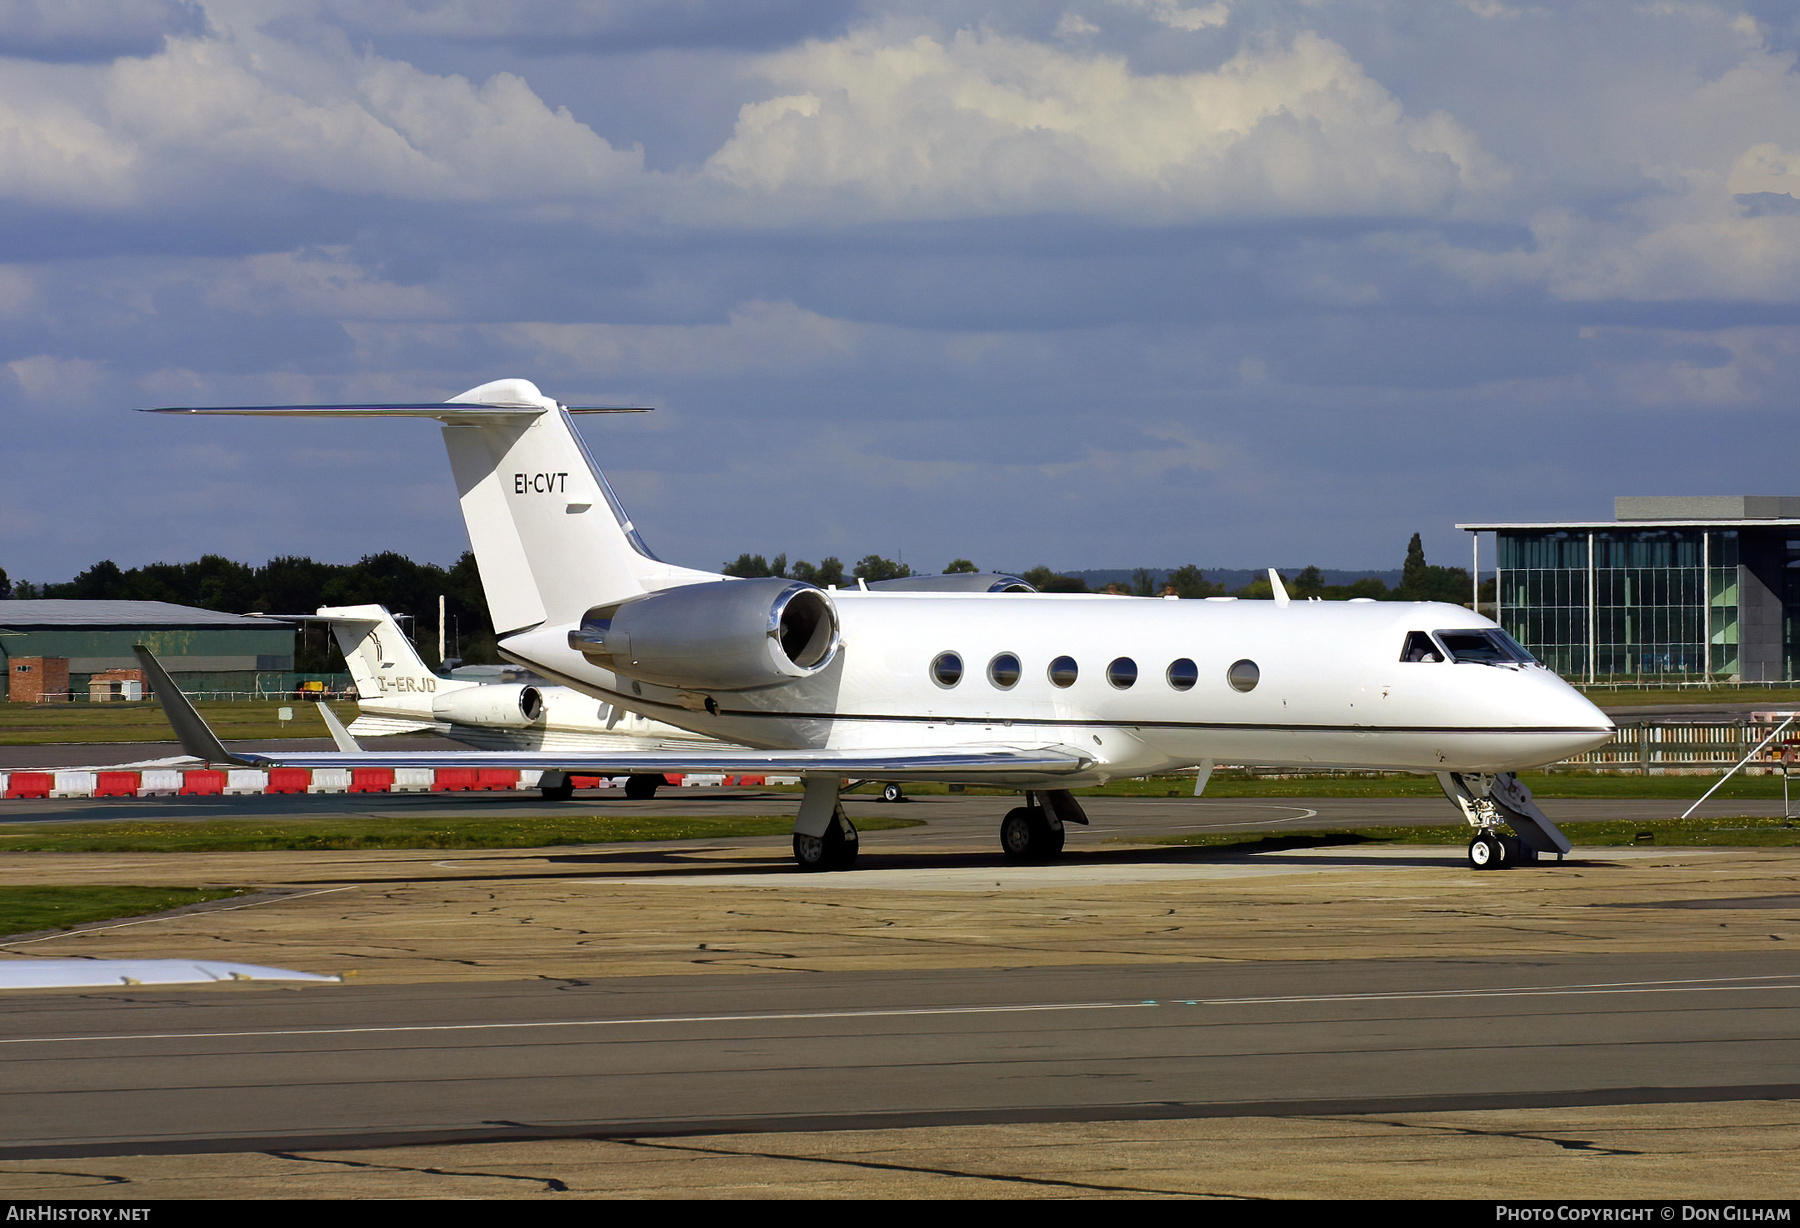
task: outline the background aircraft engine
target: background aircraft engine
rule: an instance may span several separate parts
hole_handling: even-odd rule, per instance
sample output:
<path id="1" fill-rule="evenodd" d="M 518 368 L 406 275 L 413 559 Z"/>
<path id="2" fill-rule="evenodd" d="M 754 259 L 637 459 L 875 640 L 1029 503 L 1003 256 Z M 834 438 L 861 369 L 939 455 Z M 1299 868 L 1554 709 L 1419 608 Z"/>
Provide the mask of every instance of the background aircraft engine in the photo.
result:
<path id="1" fill-rule="evenodd" d="M 438 695 L 433 698 L 433 716 L 439 720 L 468 725 L 482 725 L 509 728 L 524 728 L 537 724 L 544 715 L 544 701 L 537 686 L 518 684 L 493 684 L 471 687 Z"/>
<path id="2" fill-rule="evenodd" d="M 691 584 L 590 611 L 568 641 L 593 663 L 630 679 L 692 690 L 746 690 L 777 685 L 816 674 L 831 663 L 839 647 L 839 618 L 834 602 L 822 588 L 776 577 Z"/>

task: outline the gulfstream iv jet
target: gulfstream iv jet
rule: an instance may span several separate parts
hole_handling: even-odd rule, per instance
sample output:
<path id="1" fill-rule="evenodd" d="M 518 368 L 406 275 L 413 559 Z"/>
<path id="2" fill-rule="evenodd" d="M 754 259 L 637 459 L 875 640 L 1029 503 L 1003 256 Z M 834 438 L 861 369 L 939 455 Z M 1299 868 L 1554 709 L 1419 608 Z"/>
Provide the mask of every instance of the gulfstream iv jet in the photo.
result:
<path id="1" fill-rule="evenodd" d="M 971 782 L 1019 789 L 1025 799 L 1000 822 L 1001 847 L 1012 858 L 1047 858 L 1061 851 L 1067 825 L 1087 822 L 1071 789 L 1152 773 L 1198 768 L 1201 786 L 1214 763 L 1432 772 L 1474 830 L 1468 856 L 1481 869 L 1571 848 L 1512 773 L 1601 746 L 1614 732 L 1607 717 L 1483 616 L 1447 604 L 1290 601 L 1273 572 L 1274 601 L 1183 600 L 988 591 L 984 578 L 943 577 L 937 590 L 828 589 L 782 578 L 738 579 L 668 564 L 651 553 L 589 454 L 571 414 L 616 411 L 562 406 L 524 380 L 497 380 L 440 404 L 161 409 L 165 413 L 351 417 L 406 416 L 439 420 L 502 654 L 548 679 L 629 711 L 736 746 L 644 751 L 468 752 L 459 763 L 568 771 L 796 772 L 806 780 L 792 847 L 802 868 L 843 868 L 854 862 L 858 838 L 838 799 L 845 778 Z M 191 753 L 226 762 L 299 766 L 391 766 L 431 759 L 402 753 L 232 754 L 177 703 L 169 708 Z M 180 696 L 155 669 L 160 694 Z"/>

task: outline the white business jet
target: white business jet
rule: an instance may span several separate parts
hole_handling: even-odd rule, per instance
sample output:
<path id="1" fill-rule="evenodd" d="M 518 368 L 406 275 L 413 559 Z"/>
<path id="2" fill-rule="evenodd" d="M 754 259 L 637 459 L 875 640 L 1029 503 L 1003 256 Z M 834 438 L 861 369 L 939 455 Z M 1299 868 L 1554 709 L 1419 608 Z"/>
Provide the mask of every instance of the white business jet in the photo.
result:
<path id="1" fill-rule="evenodd" d="M 1290 601 L 1273 572 L 1274 601 L 1182 600 L 959 590 L 954 576 L 938 591 L 830 590 L 783 578 L 736 579 L 668 564 L 650 552 L 590 456 L 570 414 L 621 410 L 564 407 L 524 380 L 497 380 L 441 404 L 160 409 L 159 413 L 422 418 L 439 420 L 502 654 L 553 681 L 681 728 L 746 747 L 592 755 L 469 752 L 459 762 L 568 770 L 790 772 L 806 778 L 792 848 L 802 868 L 847 868 L 859 840 L 838 799 L 845 777 L 980 783 L 1020 788 L 1026 800 L 1001 821 L 1001 847 L 1010 858 L 1047 858 L 1061 851 L 1067 824 L 1087 821 L 1071 789 L 1152 773 L 1197 767 L 1197 793 L 1215 762 L 1433 772 L 1471 825 L 1470 864 L 1483 869 L 1571 848 L 1512 773 L 1598 747 L 1613 735 L 1607 717 L 1488 620 L 1462 607 L 1431 603 Z M 230 754 L 182 703 L 167 708 L 188 751 L 214 760 L 299 766 L 372 766 L 424 761 L 404 753 Z M 161 694 L 179 696 L 148 654 L 141 654 Z"/>
<path id="2" fill-rule="evenodd" d="M 593 753 L 645 750 L 677 752 L 699 746 L 717 749 L 714 739 L 653 720 L 564 686 L 535 681 L 480 682 L 432 673 L 385 606 L 371 605 L 320 608 L 312 616 L 282 616 L 324 622 L 335 636 L 357 689 L 359 714 L 347 731 L 357 738 L 431 731 L 479 749 Z M 538 787 L 548 799 L 569 799 L 574 788 L 569 772 L 547 770 Z M 650 799 L 665 779 L 659 773 L 637 773 L 626 777 L 626 797 Z"/>

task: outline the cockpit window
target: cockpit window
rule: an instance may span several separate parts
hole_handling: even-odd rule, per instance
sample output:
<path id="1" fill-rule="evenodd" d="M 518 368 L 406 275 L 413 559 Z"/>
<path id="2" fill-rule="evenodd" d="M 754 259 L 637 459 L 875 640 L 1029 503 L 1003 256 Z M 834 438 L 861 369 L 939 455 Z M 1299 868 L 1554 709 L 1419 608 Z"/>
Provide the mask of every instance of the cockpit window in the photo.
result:
<path id="1" fill-rule="evenodd" d="M 1416 663 L 1439 662 L 1443 660 L 1442 654 L 1429 635 L 1421 631 L 1413 631 L 1408 633 L 1400 658 L 1402 662 Z"/>
<path id="2" fill-rule="evenodd" d="M 1453 660 L 1460 662 L 1472 662 L 1496 665 L 1509 664 L 1536 664 L 1536 659 L 1506 633 L 1498 629 L 1454 629 L 1437 631 L 1436 635 L 1450 653 Z"/>

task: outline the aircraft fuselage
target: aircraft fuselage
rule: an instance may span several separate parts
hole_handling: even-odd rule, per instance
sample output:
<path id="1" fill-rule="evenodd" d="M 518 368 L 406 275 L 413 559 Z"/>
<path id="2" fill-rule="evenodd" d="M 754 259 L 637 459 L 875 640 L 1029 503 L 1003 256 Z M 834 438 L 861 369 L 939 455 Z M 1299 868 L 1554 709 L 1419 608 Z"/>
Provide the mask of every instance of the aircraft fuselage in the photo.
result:
<path id="1" fill-rule="evenodd" d="M 1095 757 L 1091 780 L 1130 776 L 1202 762 L 1495 773 L 1552 762 L 1605 743 L 1613 729 L 1605 715 L 1552 672 L 1536 664 L 1401 660 L 1409 632 L 1494 629 L 1494 623 L 1461 607 L 1434 603 L 1174 600 L 1051 594 L 899 594 L 834 591 L 843 643 L 832 665 L 815 676 L 752 690 L 685 691 L 633 681 L 596 667 L 566 644 L 568 627 L 541 627 L 503 640 L 505 654 L 584 691 L 692 731 L 757 747 L 846 749 L 1056 742 Z"/>

